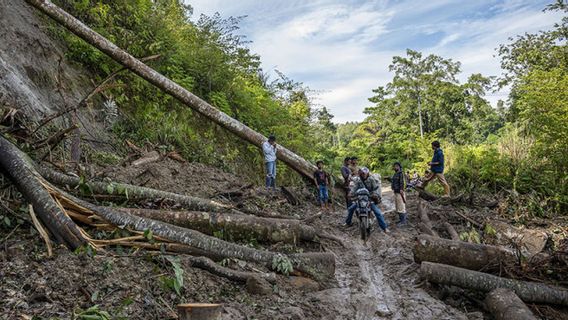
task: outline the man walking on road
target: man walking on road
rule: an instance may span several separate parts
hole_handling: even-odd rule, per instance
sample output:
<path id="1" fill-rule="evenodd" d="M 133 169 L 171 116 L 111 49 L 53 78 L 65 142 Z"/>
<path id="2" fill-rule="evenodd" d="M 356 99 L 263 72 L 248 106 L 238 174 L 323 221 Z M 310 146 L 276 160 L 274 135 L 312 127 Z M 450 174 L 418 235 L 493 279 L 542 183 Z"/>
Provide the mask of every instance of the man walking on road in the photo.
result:
<path id="1" fill-rule="evenodd" d="M 450 189 L 449 185 L 446 180 L 443 173 L 444 171 L 444 155 L 440 145 L 439 141 L 433 141 L 431 145 L 433 150 L 434 150 L 434 154 L 431 162 L 428 163 L 431 169 L 432 174 L 424 181 L 422 187 L 425 188 L 429 182 L 437 178 L 444 188 L 445 196 L 450 196 Z"/>
<path id="2" fill-rule="evenodd" d="M 275 189 L 276 167 L 276 161 L 277 159 L 276 154 L 277 150 L 276 145 L 276 138 L 274 135 L 270 135 L 267 141 L 262 144 L 262 148 L 264 156 L 265 165 L 266 173 L 266 187 L 267 189 L 271 188 Z"/>

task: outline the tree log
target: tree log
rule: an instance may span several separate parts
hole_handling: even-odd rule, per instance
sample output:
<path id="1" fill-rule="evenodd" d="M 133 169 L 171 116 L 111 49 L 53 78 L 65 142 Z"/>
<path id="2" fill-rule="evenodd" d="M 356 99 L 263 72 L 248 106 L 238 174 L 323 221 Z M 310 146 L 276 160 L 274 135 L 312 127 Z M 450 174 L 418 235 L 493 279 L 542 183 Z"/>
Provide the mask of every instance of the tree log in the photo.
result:
<path id="1" fill-rule="evenodd" d="M 24 197 L 33 207 L 34 211 L 42 222 L 56 239 L 59 242 L 64 244 L 73 250 L 85 244 L 86 241 L 77 225 L 67 216 L 52 198 L 44 186 L 45 182 L 37 172 L 34 167 L 31 159 L 10 142 L 0 135 L 0 166 L 15 184 Z"/>
<path id="2" fill-rule="evenodd" d="M 440 197 L 437 196 L 431 193 L 420 187 L 416 187 L 415 190 L 417 190 L 419 194 L 419 197 L 427 201 L 434 201 L 439 199 Z"/>
<path id="3" fill-rule="evenodd" d="M 491 313 L 492 313 L 496 320 L 535 320 L 537 319 L 530 310 L 514 292 L 508 289 L 503 288 L 499 288 L 490 292 L 485 299 L 485 303 Z"/>
<path id="4" fill-rule="evenodd" d="M 420 217 L 421 223 L 419 227 L 423 233 L 436 237 L 440 237 L 439 236 L 433 229 L 433 227 L 431 221 L 428 216 L 427 210 L 425 206 L 421 200 L 419 200 L 418 205 L 418 213 Z"/>
<path id="5" fill-rule="evenodd" d="M 141 217 L 153 219 L 190 229 L 196 230 L 209 235 L 213 235 L 215 231 L 223 231 L 223 236 L 227 239 L 242 240 L 251 240 L 252 238 L 264 242 L 282 242 L 294 243 L 299 240 L 312 241 L 316 238 L 316 230 L 312 227 L 303 225 L 300 220 L 263 218 L 249 215 L 216 213 L 191 211 L 172 211 L 129 208 L 121 208 L 117 210 Z"/>
<path id="6" fill-rule="evenodd" d="M 230 211 L 240 213 L 231 206 L 207 199 L 178 194 L 170 192 L 122 183 L 110 182 L 89 181 L 84 183 L 90 188 L 93 193 L 108 194 L 113 195 L 124 196 L 131 200 L 171 199 L 185 208 L 192 210 L 209 211 L 217 212 L 222 211 Z M 79 186 L 80 182 L 80 178 L 64 174 L 51 169 L 45 166 L 41 166 L 37 169 L 43 177 L 56 185 L 67 186 L 73 188 Z"/>
<path id="7" fill-rule="evenodd" d="M 295 195 L 289 190 L 286 187 L 282 186 L 281 185 L 281 190 L 283 194 L 287 200 L 289 204 L 294 205 L 294 206 L 299 204 L 300 203 Z"/>
<path id="8" fill-rule="evenodd" d="M 446 230 L 450 236 L 451 239 L 456 241 L 460 241 L 460 238 L 457 232 L 453 226 L 449 223 L 448 222 L 444 222 L 443 224 L 446 229 Z"/>
<path id="9" fill-rule="evenodd" d="M 440 284 L 451 285 L 484 292 L 488 292 L 498 288 L 504 288 L 511 289 L 521 299 L 526 302 L 561 305 L 568 306 L 568 290 L 558 287 L 550 286 L 542 283 L 522 281 L 503 278 L 488 274 L 447 265 L 428 262 L 422 262 L 420 269 L 421 276 L 428 281 Z"/>
<path id="10" fill-rule="evenodd" d="M 270 266 L 279 257 L 283 256 L 288 258 L 295 270 L 306 273 L 318 280 L 324 280 L 334 275 L 335 269 L 335 259 L 332 253 L 309 253 L 285 255 L 268 251 L 264 251 L 221 240 L 217 238 L 205 235 L 199 232 L 147 218 L 139 217 L 105 207 L 98 206 L 77 198 L 57 189 L 59 198 L 64 204 L 82 212 L 98 215 L 111 223 L 121 227 L 128 227 L 134 230 L 142 232 L 150 230 L 157 236 L 170 241 L 188 245 L 223 258 L 237 258 L 242 260 L 263 263 Z"/>
<path id="11" fill-rule="evenodd" d="M 451 240 L 423 235 L 419 235 L 416 239 L 414 249 L 414 260 L 418 263 L 425 261 L 439 263 L 475 270 L 495 270 L 502 264 L 512 265 L 516 264 L 518 260 L 517 256 L 513 252 L 501 247 L 470 243 L 468 242 Z"/>
<path id="12" fill-rule="evenodd" d="M 100 50 L 125 67 L 194 110 L 231 132 L 240 138 L 260 148 L 266 137 L 214 107 L 205 101 L 156 71 L 117 46 L 57 6 L 46 0 L 25 0 L 30 4 L 56 21 L 87 42 Z M 311 180 L 316 167 L 312 164 L 283 146 L 277 145 L 277 157 L 293 169 Z"/>
<path id="13" fill-rule="evenodd" d="M 240 271 L 227 268 L 219 265 L 212 260 L 208 258 L 202 256 L 200 257 L 187 257 L 191 263 L 193 267 L 199 268 L 208 271 L 213 274 L 226 278 L 233 281 L 242 283 L 246 283 L 249 278 L 254 277 L 260 277 L 266 280 L 271 283 L 274 283 L 276 280 L 276 275 L 273 273 L 257 273 Z"/>

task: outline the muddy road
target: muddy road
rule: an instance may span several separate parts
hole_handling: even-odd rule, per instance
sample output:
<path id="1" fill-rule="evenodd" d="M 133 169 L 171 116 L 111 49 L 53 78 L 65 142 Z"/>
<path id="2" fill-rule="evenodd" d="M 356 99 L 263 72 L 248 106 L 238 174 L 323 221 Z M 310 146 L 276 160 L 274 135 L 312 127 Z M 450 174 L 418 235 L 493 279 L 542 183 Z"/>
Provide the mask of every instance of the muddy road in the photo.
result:
<path id="1" fill-rule="evenodd" d="M 401 228 L 396 228 L 397 215 L 393 212 L 392 191 L 383 188 L 383 196 L 382 211 L 387 213 L 385 217 L 391 228 L 392 233 L 386 234 L 375 225 L 369 241 L 365 244 L 359 238 L 357 226 L 347 228 L 339 226 L 345 215 L 344 210 L 337 210 L 327 218 L 322 219 L 320 227 L 333 234 L 344 239 L 345 248 L 335 245 L 326 248 L 336 254 L 336 287 L 312 293 L 307 298 L 333 308 L 329 312 L 329 319 L 355 319 L 360 320 L 369 319 L 468 319 L 467 315 L 433 297 L 420 287 L 421 283 L 417 272 L 418 266 L 413 262 L 412 255 L 413 238 L 418 234 L 413 223 L 417 217 L 415 196 L 410 196 L 408 209 L 410 222 L 408 226 Z"/>

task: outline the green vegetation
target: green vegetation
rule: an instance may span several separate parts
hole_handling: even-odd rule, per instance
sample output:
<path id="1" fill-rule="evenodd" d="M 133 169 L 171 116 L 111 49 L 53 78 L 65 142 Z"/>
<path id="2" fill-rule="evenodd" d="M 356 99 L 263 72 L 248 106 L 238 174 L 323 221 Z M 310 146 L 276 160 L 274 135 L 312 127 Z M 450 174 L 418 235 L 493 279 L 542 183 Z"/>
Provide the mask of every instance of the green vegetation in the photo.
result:
<path id="1" fill-rule="evenodd" d="M 461 192 L 483 191 L 504 192 L 508 201 L 504 212 L 519 218 L 527 214 L 542 216 L 568 212 L 568 125 L 568 47 L 565 42 L 568 37 L 568 17 L 564 17 L 552 30 L 519 36 L 499 48 L 504 75 L 496 80 L 477 74 L 471 75 L 464 85 L 455 80 L 460 71 L 460 63 L 434 55 L 425 57 L 419 52 L 408 50 L 406 57 L 394 57 L 390 69 L 394 74 L 392 81 L 374 90 L 374 96 L 369 99 L 375 106 L 366 109 L 367 118 L 355 128 L 353 135 L 339 145 L 338 153 L 342 155 L 354 153 L 373 169 L 389 174 L 391 164 L 396 160 L 401 161 L 405 167 L 423 173 L 431 156 L 430 141 L 437 139 L 441 141 L 446 155 L 446 167 L 452 186 Z M 483 98 L 488 89 L 510 85 L 512 90 L 506 107 L 502 100 L 496 110 Z M 568 12 L 568 7 L 562 0 L 545 9 Z"/>
<path id="2" fill-rule="evenodd" d="M 133 55 L 141 58 L 159 55 L 146 63 L 228 114 L 263 134 L 276 134 L 280 143 L 310 160 L 324 159 L 329 169 L 337 172 L 344 156 L 357 155 L 363 164 L 385 175 L 391 175 L 390 165 L 399 160 L 405 168 L 422 173 L 431 157 L 430 141 L 440 140 L 446 155 L 448 176 L 454 190 L 462 192 L 485 191 L 504 194 L 510 200 L 503 210 L 518 217 L 529 213 L 544 216 L 568 211 L 568 66 L 568 16 L 551 30 L 519 36 L 498 49 L 504 73 L 499 79 L 474 73 L 460 84 L 460 62 L 407 49 L 406 55 L 393 57 L 390 67 L 393 77 L 391 81 L 376 88 L 369 99 L 372 105 L 365 110 L 366 118 L 360 123 L 333 124 L 331 115 L 325 107 L 315 107 L 311 98 L 315 94 L 310 89 L 278 72 L 278 78 L 271 81 L 260 67 L 260 58 L 248 49 L 246 39 L 238 34 L 240 18 L 201 17 L 195 22 L 191 21 L 192 9 L 179 0 L 93 1 L 56 0 L 57 4 Z M 244 143 L 134 75 L 124 71 L 115 78 L 116 85 L 105 91 L 105 96 L 117 104 L 120 116 L 113 126 L 114 132 L 121 138 L 178 150 L 188 159 L 210 164 L 261 180 L 262 161 L 258 149 Z M 60 28 L 54 26 L 53 31 L 68 44 L 68 58 L 86 67 L 100 81 L 121 68 L 110 58 Z M 489 90 L 510 85 L 510 98 L 493 109 L 484 97 Z M 281 165 L 281 175 L 287 183 L 300 179 Z M 545 9 L 567 12 L 565 1 L 558 1 Z M 120 160 L 99 153 L 95 160 L 104 163 Z"/>
<path id="3" fill-rule="evenodd" d="M 190 21 L 192 9 L 179 0 L 95 1 L 84 0 L 79 1 L 57 0 L 57 4 L 120 47 L 139 58 L 160 55 L 147 63 L 161 73 L 170 78 L 226 113 L 265 135 L 276 134 L 280 143 L 314 161 L 325 148 L 316 143 L 320 137 L 316 125 L 320 118 L 331 117 L 326 110 L 316 110 L 310 100 L 311 91 L 302 84 L 294 81 L 279 73 L 279 77 L 271 82 L 260 67 L 259 57 L 248 50 L 246 40 L 237 33 L 240 18 L 200 17 L 197 22 Z M 138 77 L 124 71 L 115 78 L 116 85 L 105 91 L 105 96 L 117 103 L 120 116 L 112 128 L 119 137 L 143 144 L 147 143 L 177 149 L 189 160 L 215 165 L 229 171 L 238 172 L 262 179 L 257 173 L 262 167 L 262 160 L 257 149 L 244 143 Z M 95 82 L 101 81 L 120 68 L 115 62 L 77 37 L 54 25 L 52 30 L 68 44 L 67 58 L 84 66 L 96 77 Z M 282 166 L 281 176 L 290 180 L 299 178 Z M 115 161 L 102 155 L 100 162 Z"/>

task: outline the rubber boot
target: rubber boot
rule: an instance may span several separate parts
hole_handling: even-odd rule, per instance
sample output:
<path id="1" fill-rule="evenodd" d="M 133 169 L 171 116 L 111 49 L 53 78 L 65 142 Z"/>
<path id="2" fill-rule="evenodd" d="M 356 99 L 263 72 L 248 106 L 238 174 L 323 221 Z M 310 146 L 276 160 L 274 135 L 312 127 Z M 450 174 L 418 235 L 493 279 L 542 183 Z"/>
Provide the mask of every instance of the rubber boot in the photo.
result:
<path id="1" fill-rule="evenodd" d="M 398 225 L 396 226 L 403 226 L 407 225 L 407 214 L 405 213 L 399 213 L 399 220 L 396 224 Z"/>

